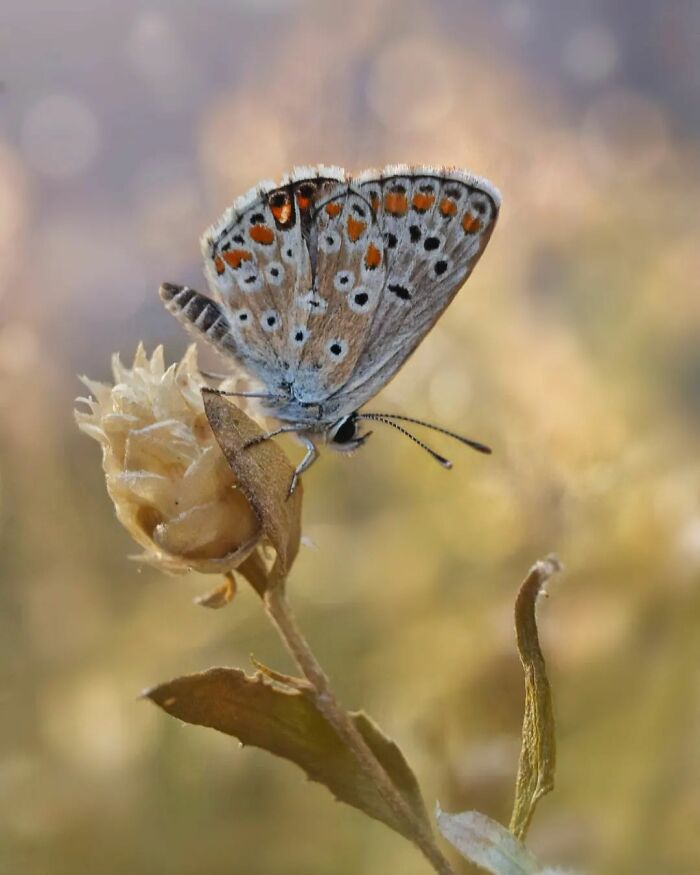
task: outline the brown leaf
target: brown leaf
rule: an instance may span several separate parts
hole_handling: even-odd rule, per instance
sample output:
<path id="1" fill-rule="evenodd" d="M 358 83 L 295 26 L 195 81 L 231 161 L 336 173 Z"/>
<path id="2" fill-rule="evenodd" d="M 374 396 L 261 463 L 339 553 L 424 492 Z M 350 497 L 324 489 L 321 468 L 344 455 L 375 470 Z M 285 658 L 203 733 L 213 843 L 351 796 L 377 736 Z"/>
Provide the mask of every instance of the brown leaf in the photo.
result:
<path id="1" fill-rule="evenodd" d="M 244 744 L 253 745 L 294 762 L 302 768 L 312 780 L 322 783 L 339 799 L 357 808 L 412 840 L 415 836 L 397 818 L 359 766 L 353 755 L 321 715 L 309 695 L 259 675 L 251 678 L 239 669 L 214 668 L 205 672 L 182 677 L 148 690 L 145 695 L 173 716 L 188 723 L 210 727 L 235 737 Z M 418 819 L 429 829 L 427 816 L 416 779 L 398 748 L 363 712 L 351 714 L 356 726 Z"/>
<path id="2" fill-rule="evenodd" d="M 550 687 L 547 676 L 544 658 L 540 649 L 536 618 L 536 602 L 547 580 L 562 567 L 557 558 L 551 556 L 534 564 L 519 590 L 515 607 L 515 619 L 518 649 L 525 676 L 525 703 L 522 733 L 522 743 L 510 830 L 519 840 L 525 838 L 538 800 L 553 789 L 555 764 L 555 728 Z"/>
<path id="3" fill-rule="evenodd" d="M 247 442 L 263 433 L 259 426 L 239 408 L 213 389 L 203 389 L 202 393 L 206 414 L 215 436 L 229 464 L 236 476 L 238 484 L 259 518 L 265 535 L 276 551 L 276 558 L 267 586 L 276 585 L 287 576 L 299 548 L 301 529 L 302 486 L 300 482 L 291 497 L 288 493 L 294 470 L 286 456 L 273 439 L 245 448 Z"/>
<path id="4" fill-rule="evenodd" d="M 214 609 L 222 608 L 231 602 L 237 591 L 237 586 L 235 578 L 232 572 L 228 572 L 225 576 L 224 582 L 208 593 L 195 598 L 194 602 L 201 606 Z"/>

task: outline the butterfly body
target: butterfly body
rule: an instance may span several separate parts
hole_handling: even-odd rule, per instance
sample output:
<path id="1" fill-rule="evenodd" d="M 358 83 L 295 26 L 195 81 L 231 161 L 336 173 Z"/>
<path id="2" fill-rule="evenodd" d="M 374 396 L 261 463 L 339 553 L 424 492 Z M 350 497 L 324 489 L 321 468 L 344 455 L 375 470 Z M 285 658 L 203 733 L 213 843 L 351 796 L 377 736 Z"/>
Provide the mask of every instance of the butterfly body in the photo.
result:
<path id="1" fill-rule="evenodd" d="M 168 310 L 226 354 L 234 356 L 265 388 L 262 407 L 268 413 L 312 443 L 325 442 L 337 449 L 355 448 L 364 440 L 356 435 L 357 411 L 393 377 L 437 320 L 472 271 L 493 232 L 501 199 L 493 185 L 464 171 L 419 167 L 395 166 L 350 177 L 338 167 L 297 168 L 281 185 L 262 183 L 238 200 L 201 239 L 206 273 L 215 301 L 181 286 L 164 285 L 160 292 Z"/>

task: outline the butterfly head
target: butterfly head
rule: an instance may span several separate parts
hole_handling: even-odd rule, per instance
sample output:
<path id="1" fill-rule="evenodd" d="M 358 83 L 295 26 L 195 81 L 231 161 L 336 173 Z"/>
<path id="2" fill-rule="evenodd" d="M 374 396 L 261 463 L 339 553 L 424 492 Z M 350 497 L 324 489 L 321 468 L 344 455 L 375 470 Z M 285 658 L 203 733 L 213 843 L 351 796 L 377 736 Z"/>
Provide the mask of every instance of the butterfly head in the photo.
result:
<path id="1" fill-rule="evenodd" d="M 361 446 L 370 437 L 371 432 L 367 432 L 363 434 L 359 433 L 358 412 L 343 416 L 330 426 L 327 432 L 327 439 L 328 445 L 338 452 L 350 452 Z"/>

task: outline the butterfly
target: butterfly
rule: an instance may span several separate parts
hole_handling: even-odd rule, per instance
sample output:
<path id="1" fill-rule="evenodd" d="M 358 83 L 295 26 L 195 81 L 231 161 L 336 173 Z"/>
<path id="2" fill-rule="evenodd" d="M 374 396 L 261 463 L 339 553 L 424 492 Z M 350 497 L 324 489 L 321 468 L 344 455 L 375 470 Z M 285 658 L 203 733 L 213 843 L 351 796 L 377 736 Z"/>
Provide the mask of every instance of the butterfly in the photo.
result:
<path id="1" fill-rule="evenodd" d="M 265 387 L 263 392 L 237 393 L 260 399 L 265 413 L 278 419 L 280 426 L 258 438 L 262 441 L 285 432 L 295 432 L 307 449 L 290 485 L 290 495 L 300 476 L 316 460 L 320 443 L 345 452 L 363 445 L 371 432 L 361 433 L 360 421 L 381 422 L 401 431 L 448 468 L 452 464 L 399 424 L 405 421 L 429 427 L 484 452 L 491 452 L 485 445 L 428 423 L 405 416 L 361 412 L 361 408 L 397 373 L 444 311 L 475 266 L 490 239 L 499 213 L 500 194 L 492 184 L 463 170 L 397 165 L 349 176 L 340 167 L 297 167 L 280 184 L 264 181 L 237 200 L 202 237 L 205 271 L 214 299 L 185 286 L 164 283 L 159 292 L 168 311 L 226 355 L 232 356 Z"/>

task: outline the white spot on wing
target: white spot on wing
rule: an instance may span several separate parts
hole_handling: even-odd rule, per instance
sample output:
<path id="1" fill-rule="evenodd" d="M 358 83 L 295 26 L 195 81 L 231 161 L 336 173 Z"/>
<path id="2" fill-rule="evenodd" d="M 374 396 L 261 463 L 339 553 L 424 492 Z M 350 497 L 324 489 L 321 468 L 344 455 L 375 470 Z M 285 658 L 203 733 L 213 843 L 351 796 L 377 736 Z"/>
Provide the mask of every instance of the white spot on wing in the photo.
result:
<path id="1" fill-rule="evenodd" d="M 271 333 L 277 331 L 280 326 L 280 318 L 278 312 L 272 309 L 268 309 L 261 314 L 260 319 L 260 324 L 263 330 L 267 333 Z"/>
<path id="2" fill-rule="evenodd" d="M 326 254 L 331 254 L 337 252 L 341 246 L 341 238 L 338 232 L 332 229 L 325 229 L 319 236 L 318 243 L 319 249 Z"/>
<path id="3" fill-rule="evenodd" d="M 333 282 L 334 288 L 339 292 L 344 294 L 351 290 L 355 283 L 355 277 L 353 272 L 349 270 L 340 270 L 335 274 Z"/>
<path id="4" fill-rule="evenodd" d="M 298 325 L 292 328 L 289 335 L 290 343 L 295 347 L 302 347 L 306 342 L 310 333 L 306 327 Z"/>
<path id="5" fill-rule="evenodd" d="M 298 295 L 295 300 L 298 306 L 303 310 L 312 314 L 324 314 L 328 305 L 326 300 L 312 290 L 303 295 Z"/>
<path id="6" fill-rule="evenodd" d="M 372 307 L 373 301 L 371 293 L 369 289 L 363 286 L 359 286 L 348 296 L 347 301 L 349 308 L 356 313 L 366 313 Z"/>
<path id="7" fill-rule="evenodd" d="M 265 276 L 268 283 L 273 286 L 280 286 L 284 279 L 285 273 L 283 265 L 280 262 L 274 261 L 268 264 L 265 269 Z"/>
<path id="8" fill-rule="evenodd" d="M 339 362 L 343 360 L 347 354 L 348 346 L 344 340 L 337 338 L 333 338 L 327 342 L 325 349 L 330 359 L 335 362 Z"/>

